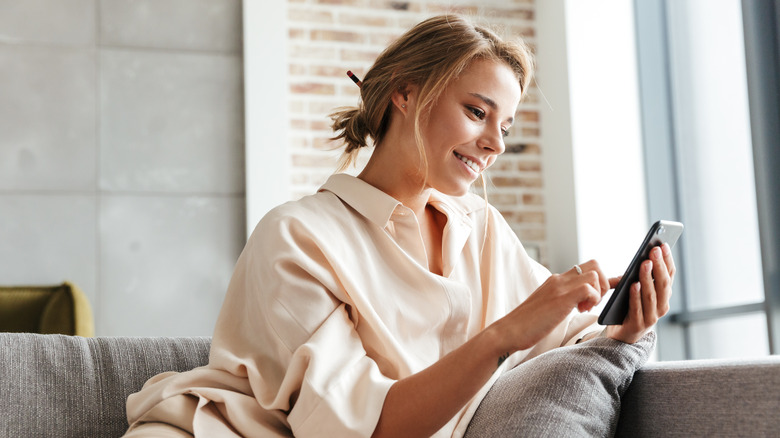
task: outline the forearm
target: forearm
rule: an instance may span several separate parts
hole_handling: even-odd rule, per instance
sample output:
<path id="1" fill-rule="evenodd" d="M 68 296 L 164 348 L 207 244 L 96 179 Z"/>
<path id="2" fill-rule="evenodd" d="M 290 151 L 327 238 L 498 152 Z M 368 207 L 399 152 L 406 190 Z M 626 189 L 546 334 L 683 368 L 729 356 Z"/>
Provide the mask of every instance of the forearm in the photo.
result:
<path id="1" fill-rule="evenodd" d="M 427 437 L 432 435 L 449 421 L 479 390 L 489 379 L 507 353 L 496 330 L 490 327 L 424 370 L 396 382 L 388 392 L 376 430 L 373 437 L 418 437 Z"/>

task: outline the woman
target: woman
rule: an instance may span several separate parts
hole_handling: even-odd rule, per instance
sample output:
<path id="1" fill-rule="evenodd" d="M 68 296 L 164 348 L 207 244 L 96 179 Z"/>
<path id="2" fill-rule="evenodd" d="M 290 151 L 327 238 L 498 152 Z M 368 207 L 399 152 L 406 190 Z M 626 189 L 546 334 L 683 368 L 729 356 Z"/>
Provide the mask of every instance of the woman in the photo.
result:
<path id="1" fill-rule="evenodd" d="M 189 372 L 156 376 L 128 400 L 129 435 L 214 436 L 463 436 L 474 413 L 489 390 L 509 369 L 554 348 L 602 336 L 612 338 L 619 357 L 624 346 L 640 340 L 666 311 L 675 267 L 668 247 L 654 251 L 632 292 L 629 315 L 623 325 L 596 329 L 592 315 L 575 315 L 593 308 L 618 279 L 608 279 L 593 260 L 554 276 L 530 258 L 501 215 L 483 199 L 468 193 L 469 187 L 505 149 L 503 139 L 512 124 L 516 109 L 530 82 L 532 62 L 523 44 L 504 42 L 491 32 L 454 15 L 429 18 L 406 33 L 383 52 L 362 81 L 360 106 L 335 113 L 334 128 L 346 144 L 346 164 L 370 140 L 376 148 L 359 177 L 334 174 L 317 194 L 280 206 L 262 218 L 237 263 L 215 331 L 209 365 Z M 627 367 L 630 374 L 646 354 Z"/>

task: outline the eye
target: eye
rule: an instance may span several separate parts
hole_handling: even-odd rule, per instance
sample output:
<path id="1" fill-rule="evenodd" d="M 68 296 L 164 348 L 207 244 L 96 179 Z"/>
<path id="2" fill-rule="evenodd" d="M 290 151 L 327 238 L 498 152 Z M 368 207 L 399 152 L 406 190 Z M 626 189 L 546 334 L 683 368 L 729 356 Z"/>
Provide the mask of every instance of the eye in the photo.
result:
<path id="1" fill-rule="evenodd" d="M 509 128 L 505 128 L 503 127 L 502 126 L 501 131 L 503 137 L 508 137 L 509 135 Z"/>
<path id="2" fill-rule="evenodd" d="M 476 118 L 480 120 L 484 120 L 486 113 L 480 109 L 476 107 L 473 107 L 469 106 L 468 109 Z"/>

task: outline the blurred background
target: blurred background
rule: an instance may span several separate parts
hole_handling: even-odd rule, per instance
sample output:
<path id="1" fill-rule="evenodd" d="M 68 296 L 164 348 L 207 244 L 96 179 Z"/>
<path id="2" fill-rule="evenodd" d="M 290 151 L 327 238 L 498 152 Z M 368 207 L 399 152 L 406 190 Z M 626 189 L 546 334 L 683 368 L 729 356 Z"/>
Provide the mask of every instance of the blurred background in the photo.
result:
<path id="1" fill-rule="evenodd" d="M 497 29 L 502 35 L 526 39 L 535 52 L 538 68 L 535 82 L 519 109 L 503 155 L 489 173 L 489 200 L 501 211 L 533 256 L 556 273 L 594 257 L 610 275 L 622 274 L 649 226 L 656 219 L 682 220 L 687 228 L 675 251 L 678 269 L 672 313 L 659 327 L 659 359 L 755 356 L 778 352 L 780 317 L 777 211 L 778 177 L 771 175 L 777 163 L 778 90 L 777 0 L 485 0 L 481 1 L 291 0 L 272 2 L 251 0 L 0 0 L 0 286 L 57 284 L 69 280 L 83 290 L 92 308 L 97 336 L 210 336 L 235 262 L 254 224 L 273 206 L 314 192 L 335 169 L 339 153 L 331 142 L 328 115 L 335 107 L 357 103 L 358 90 L 345 74 L 348 69 L 362 77 L 381 50 L 403 31 L 431 15 L 454 11 Z"/>

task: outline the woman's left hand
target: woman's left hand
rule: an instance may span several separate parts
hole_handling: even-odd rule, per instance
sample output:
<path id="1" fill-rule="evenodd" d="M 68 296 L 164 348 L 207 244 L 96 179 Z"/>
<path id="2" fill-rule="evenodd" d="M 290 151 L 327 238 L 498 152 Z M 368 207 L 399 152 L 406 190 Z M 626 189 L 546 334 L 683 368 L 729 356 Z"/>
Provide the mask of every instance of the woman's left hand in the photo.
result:
<path id="1" fill-rule="evenodd" d="M 639 281 L 630 286 L 629 311 L 622 325 L 607 326 L 606 336 L 618 340 L 628 343 L 634 343 L 647 333 L 658 320 L 669 311 L 669 302 L 672 292 L 672 284 L 676 270 L 671 250 L 668 244 L 664 244 L 651 250 L 649 259 L 641 263 Z"/>

